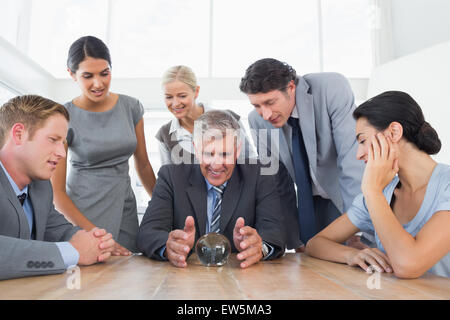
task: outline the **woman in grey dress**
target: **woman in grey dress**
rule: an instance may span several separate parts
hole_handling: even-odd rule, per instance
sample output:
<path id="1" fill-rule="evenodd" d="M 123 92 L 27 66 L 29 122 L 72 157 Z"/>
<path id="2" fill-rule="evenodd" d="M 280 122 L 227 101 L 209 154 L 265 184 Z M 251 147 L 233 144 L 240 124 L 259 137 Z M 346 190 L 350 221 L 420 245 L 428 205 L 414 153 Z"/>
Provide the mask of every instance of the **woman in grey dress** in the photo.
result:
<path id="1" fill-rule="evenodd" d="M 68 70 L 73 80 L 79 84 L 82 94 L 64 105 L 70 114 L 70 121 L 66 147 L 70 152 L 69 173 L 66 180 L 67 162 L 61 160 L 52 179 L 55 207 L 73 223 L 87 230 L 97 227 L 103 228 L 112 234 L 117 243 L 113 255 L 127 255 L 137 251 L 136 240 L 138 224 L 136 200 L 130 184 L 128 159 L 134 154 L 136 170 L 147 192 L 151 196 L 156 179 L 147 155 L 144 132 L 143 113 L 143 105 L 136 99 L 125 95 L 109 92 L 111 77 L 111 61 L 108 48 L 101 40 L 87 35 L 75 41 L 70 48 L 68 59 Z"/>

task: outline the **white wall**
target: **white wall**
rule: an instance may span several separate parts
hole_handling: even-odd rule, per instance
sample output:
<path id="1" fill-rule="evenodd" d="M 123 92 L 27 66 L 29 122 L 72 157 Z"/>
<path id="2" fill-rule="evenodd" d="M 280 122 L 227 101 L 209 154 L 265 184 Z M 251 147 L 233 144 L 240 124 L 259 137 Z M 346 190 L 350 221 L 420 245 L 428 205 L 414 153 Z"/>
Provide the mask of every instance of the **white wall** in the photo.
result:
<path id="1" fill-rule="evenodd" d="M 391 20 L 393 47 L 393 58 L 401 57 L 421 50 L 436 44 L 450 40 L 450 1 L 446 0 L 390 0 L 391 4 Z"/>
<path id="2" fill-rule="evenodd" d="M 37 94 L 45 96 L 51 96 L 54 77 L 52 76 L 36 63 L 7 41 L 0 37 L 0 82 L 20 93 L 24 93 Z"/>
<path id="3" fill-rule="evenodd" d="M 372 97 L 382 92 L 390 90 L 397 90 L 404 91 L 411 95 L 418 103 L 424 112 L 425 118 L 436 130 L 442 142 L 442 148 L 439 154 L 434 158 L 438 161 L 450 164 L 450 124 L 449 126 L 450 115 L 450 41 L 436 45 L 416 53 L 392 61 L 374 69 L 372 76 L 369 83 L 368 94 L 368 98 Z"/>

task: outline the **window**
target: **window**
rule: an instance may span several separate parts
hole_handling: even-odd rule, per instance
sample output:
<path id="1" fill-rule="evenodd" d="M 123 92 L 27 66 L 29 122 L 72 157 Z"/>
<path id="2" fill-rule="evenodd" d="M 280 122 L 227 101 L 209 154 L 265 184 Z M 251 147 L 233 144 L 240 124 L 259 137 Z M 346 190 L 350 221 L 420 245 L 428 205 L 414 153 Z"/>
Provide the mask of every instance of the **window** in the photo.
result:
<path id="1" fill-rule="evenodd" d="M 213 53 L 212 76 L 217 77 L 242 77 L 247 67 L 253 62 L 259 59 L 269 57 L 275 58 L 290 64 L 301 74 L 310 72 L 319 71 L 319 57 L 318 16 L 318 7 L 316 1 L 282 0 L 277 1 L 269 0 L 221 0 L 214 1 L 213 24 Z"/>
<path id="2" fill-rule="evenodd" d="M 82 36 L 91 35 L 104 39 L 106 38 L 108 23 L 107 25 L 108 0 L 32 0 L 31 23 L 29 41 L 29 56 L 56 77 L 63 78 L 68 78 L 66 62 L 68 50 L 70 46 L 74 41 Z"/>
<path id="3" fill-rule="evenodd" d="M 369 15 L 369 7 L 367 1 L 355 0 L 322 0 L 323 42 L 323 70 L 343 73 L 348 77 L 369 77 L 372 67 L 371 35 Z"/>
<path id="4" fill-rule="evenodd" d="M 30 0 L 31 5 L 30 14 L 28 54 L 57 78 L 66 78 L 66 58 L 70 44 L 83 35 L 94 35 L 104 40 L 111 50 L 114 76 L 123 78 L 150 77 L 160 77 L 165 70 L 171 66 L 181 64 L 189 65 L 199 77 L 241 77 L 247 66 L 260 58 L 273 57 L 291 64 L 300 74 L 323 71 L 336 71 L 352 77 L 368 77 L 372 66 L 371 49 L 369 0 L 280 0 L 275 2 L 271 0 L 115 0 Z M 5 0 L 8 13 L 2 10 L 0 16 L 4 18 L 0 31 L 13 42 L 17 32 L 19 5 L 14 1 Z"/>
<path id="5" fill-rule="evenodd" d="M 112 2 L 111 33 L 110 47 L 113 61 L 114 75 L 120 77 L 161 77 L 164 71 L 172 66 L 182 64 L 190 66 L 196 73 L 198 77 L 207 76 L 208 72 L 209 22 L 209 1 L 205 0 L 116 0 Z"/>
<path id="6" fill-rule="evenodd" d="M 0 14 L 0 36 L 2 37 L 14 45 L 17 45 L 17 39 L 19 27 L 20 13 L 22 6 L 22 2 L 17 0 L 2 0 Z"/>

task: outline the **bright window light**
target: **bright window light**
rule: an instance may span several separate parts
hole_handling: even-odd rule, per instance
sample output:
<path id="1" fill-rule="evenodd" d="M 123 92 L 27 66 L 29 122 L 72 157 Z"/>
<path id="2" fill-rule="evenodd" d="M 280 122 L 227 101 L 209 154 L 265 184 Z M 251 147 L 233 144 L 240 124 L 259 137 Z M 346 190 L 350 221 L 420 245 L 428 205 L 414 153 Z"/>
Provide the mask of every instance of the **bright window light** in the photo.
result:
<path id="1" fill-rule="evenodd" d="M 258 59 L 269 57 L 275 58 L 290 64 L 301 74 L 310 72 L 319 71 L 318 7 L 316 1 L 306 0 L 248 0 L 244 1 L 236 0 L 221 0 L 214 1 L 213 26 L 213 62 L 212 73 L 214 77 L 242 77 L 247 67 Z"/>
<path id="2" fill-rule="evenodd" d="M 59 78 L 65 78 L 69 77 L 66 64 L 68 51 L 70 46 L 74 41 L 83 36 L 90 35 L 105 39 L 107 32 L 107 26 L 108 0 L 35 0 L 30 2 L 32 6 L 31 15 L 31 23 L 29 41 L 29 55 L 37 62 L 52 74 Z"/>

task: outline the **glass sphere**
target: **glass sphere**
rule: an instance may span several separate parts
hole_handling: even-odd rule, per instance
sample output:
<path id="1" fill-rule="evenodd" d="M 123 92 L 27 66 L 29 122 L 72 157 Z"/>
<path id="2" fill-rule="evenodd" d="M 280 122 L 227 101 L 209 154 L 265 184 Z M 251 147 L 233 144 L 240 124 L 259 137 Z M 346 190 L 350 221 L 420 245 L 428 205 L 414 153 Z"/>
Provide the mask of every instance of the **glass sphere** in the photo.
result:
<path id="1" fill-rule="evenodd" d="M 195 249 L 198 257 L 201 263 L 206 266 L 220 266 L 224 265 L 227 261 L 231 251 L 231 245 L 229 241 L 226 237 L 221 234 L 217 233 L 209 233 L 204 235 L 197 241 Z"/>

